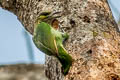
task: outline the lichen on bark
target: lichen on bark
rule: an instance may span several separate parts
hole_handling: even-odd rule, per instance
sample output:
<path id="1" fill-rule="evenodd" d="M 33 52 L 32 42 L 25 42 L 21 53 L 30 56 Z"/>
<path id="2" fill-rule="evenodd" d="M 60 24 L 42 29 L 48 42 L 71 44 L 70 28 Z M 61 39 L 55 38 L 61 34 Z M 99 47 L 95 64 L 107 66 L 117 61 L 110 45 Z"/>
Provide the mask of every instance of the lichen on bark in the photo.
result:
<path id="1" fill-rule="evenodd" d="M 117 31 L 117 26 L 114 20 L 110 9 L 108 5 L 107 0 L 33 0 L 10 0 L 8 1 L 2 0 L 1 7 L 10 11 L 11 11 L 18 16 L 18 18 L 28 31 L 32 34 L 33 32 L 33 25 L 36 18 L 41 12 L 46 10 L 57 11 L 61 11 L 61 15 L 63 15 L 58 19 L 60 22 L 61 28 L 65 30 L 70 36 L 68 40 L 66 41 L 65 46 L 71 56 L 73 57 L 74 61 L 67 76 L 63 76 L 61 72 L 61 66 L 59 62 L 53 57 L 46 56 L 46 74 L 49 79 L 50 80 L 101 80 L 119 80 L 120 78 L 120 65 L 119 61 L 120 61 L 119 57 L 120 53 L 120 36 L 118 32 Z"/>

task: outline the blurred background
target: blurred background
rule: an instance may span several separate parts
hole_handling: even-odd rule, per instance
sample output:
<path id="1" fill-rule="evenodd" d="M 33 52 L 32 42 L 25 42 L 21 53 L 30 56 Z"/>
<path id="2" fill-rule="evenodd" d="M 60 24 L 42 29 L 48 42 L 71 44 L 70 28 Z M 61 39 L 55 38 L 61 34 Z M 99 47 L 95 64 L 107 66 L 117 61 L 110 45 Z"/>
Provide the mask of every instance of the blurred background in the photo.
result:
<path id="1" fill-rule="evenodd" d="M 8 64 L 25 63 L 35 63 L 40 64 L 38 63 L 43 64 L 45 61 L 45 55 L 36 48 L 32 40 L 32 35 L 31 35 L 27 32 L 14 14 L 2 9 L 1 7 L 0 9 L 0 65 Z"/>
<path id="2" fill-rule="evenodd" d="M 45 55 L 35 47 L 34 43 L 33 45 L 32 37 L 24 28 L 21 23 L 17 20 L 17 18 L 14 14 L 2 9 L 1 7 L 0 9 L 0 65 L 9 64 L 27 63 L 44 64 L 45 60 Z M 119 4 L 120 6 L 120 0 L 108 0 L 110 6 L 112 10 L 113 15 L 117 23 L 120 23 L 120 9 Z"/>

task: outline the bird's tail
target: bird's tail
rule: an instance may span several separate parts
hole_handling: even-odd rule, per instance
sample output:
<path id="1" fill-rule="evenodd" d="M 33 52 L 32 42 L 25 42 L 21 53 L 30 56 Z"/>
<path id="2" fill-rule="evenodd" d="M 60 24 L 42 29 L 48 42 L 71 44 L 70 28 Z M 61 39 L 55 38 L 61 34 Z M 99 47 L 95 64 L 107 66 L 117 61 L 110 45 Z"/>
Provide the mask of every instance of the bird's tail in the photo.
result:
<path id="1" fill-rule="evenodd" d="M 68 72 L 70 68 L 70 67 L 72 64 L 73 59 L 72 58 L 67 52 L 63 46 L 64 45 L 60 46 L 59 46 L 58 50 L 59 48 L 58 53 L 59 53 L 58 58 L 62 65 L 62 71 L 65 76 Z"/>

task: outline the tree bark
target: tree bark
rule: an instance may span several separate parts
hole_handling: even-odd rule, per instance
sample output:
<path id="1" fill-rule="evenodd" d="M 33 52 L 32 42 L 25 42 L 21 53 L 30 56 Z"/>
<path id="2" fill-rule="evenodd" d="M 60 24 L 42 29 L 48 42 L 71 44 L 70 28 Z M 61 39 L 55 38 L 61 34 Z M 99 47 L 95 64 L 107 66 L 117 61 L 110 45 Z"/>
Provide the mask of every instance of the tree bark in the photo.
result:
<path id="1" fill-rule="evenodd" d="M 6 66 L 0 65 L 0 80 L 48 80 L 45 75 L 44 72 L 44 66 L 40 64 L 15 64 L 11 65 L 4 65 Z"/>
<path id="2" fill-rule="evenodd" d="M 61 11 L 61 15 L 62 15 L 59 19 L 62 30 L 63 29 L 70 35 L 69 39 L 66 41 L 65 46 L 71 56 L 73 57 L 74 61 L 67 76 L 63 76 L 61 72 L 61 66 L 57 59 L 53 57 L 47 56 L 46 59 L 46 74 L 49 79 L 50 80 L 120 80 L 120 36 L 118 31 L 117 25 L 114 20 L 110 9 L 108 5 L 107 0 L 33 0 L 1 0 L 1 4 L 0 2 L 1 7 L 12 12 L 16 15 L 18 16 L 18 18 L 27 30 L 32 34 L 33 32 L 34 22 L 35 20 L 39 15 L 42 11 L 50 10 L 53 11 Z"/>

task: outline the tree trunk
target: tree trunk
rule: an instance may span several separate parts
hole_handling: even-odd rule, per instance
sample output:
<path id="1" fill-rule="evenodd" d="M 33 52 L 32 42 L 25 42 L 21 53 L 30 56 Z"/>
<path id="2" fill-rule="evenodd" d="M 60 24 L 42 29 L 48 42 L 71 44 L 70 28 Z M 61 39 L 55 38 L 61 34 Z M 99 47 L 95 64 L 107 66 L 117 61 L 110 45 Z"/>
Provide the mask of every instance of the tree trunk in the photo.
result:
<path id="1" fill-rule="evenodd" d="M 47 80 L 47 79 L 44 73 L 44 66 L 40 64 L 15 64 L 11 65 L 4 65 L 6 66 L 0 65 L 0 80 Z"/>
<path id="2" fill-rule="evenodd" d="M 33 31 L 33 25 L 35 20 L 39 15 L 42 11 L 50 10 L 53 11 L 61 11 L 61 13 L 62 17 L 60 18 L 59 19 L 62 30 L 63 29 L 70 35 L 69 39 L 65 42 L 65 47 L 73 58 L 75 60 L 74 61 L 67 76 L 63 76 L 61 72 L 61 66 L 59 62 L 53 57 L 46 57 L 46 74 L 49 79 L 50 80 L 120 80 L 120 36 L 118 32 L 117 31 L 117 26 L 114 20 L 110 9 L 108 5 L 107 0 L 1 0 L 1 7 L 10 11 L 14 13 L 25 27 L 32 35 Z"/>

